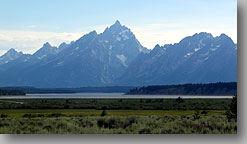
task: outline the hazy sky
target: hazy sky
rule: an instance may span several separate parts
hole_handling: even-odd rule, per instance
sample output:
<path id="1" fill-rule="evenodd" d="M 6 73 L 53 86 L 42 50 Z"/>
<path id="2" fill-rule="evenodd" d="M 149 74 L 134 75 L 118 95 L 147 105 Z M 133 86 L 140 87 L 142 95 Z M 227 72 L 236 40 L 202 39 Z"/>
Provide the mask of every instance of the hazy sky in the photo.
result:
<path id="1" fill-rule="evenodd" d="M 95 30 L 100 34 L 106 27 L 111 25 L 117 20 L 131 29 L 143 46 L 151 49 L 157 44 L 161 45 L 178 42 L 183 38 L 190 35 L 201 32 L 208 32 L 216 36 L 224 33 L 231 37 L 236 44 L 237 41 L 237 0 L 0 0 L 0 56 L 10 48 L 14 48 L 25 53 L 32 53 L 40 48 L 46 41 L 57 47 L 62 41 L 69 42 L 77 39 L 86 33 Z"/>

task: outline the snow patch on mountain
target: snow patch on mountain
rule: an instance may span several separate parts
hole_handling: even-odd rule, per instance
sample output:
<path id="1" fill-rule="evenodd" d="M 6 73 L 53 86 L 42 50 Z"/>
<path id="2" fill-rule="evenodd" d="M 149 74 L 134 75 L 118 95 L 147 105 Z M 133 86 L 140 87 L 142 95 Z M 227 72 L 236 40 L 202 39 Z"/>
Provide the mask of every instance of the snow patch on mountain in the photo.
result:
<path id="1" fill-rule="evenodd" d="M 129 32 L 131 32 L 127 29 L 125 30 L 124 30 L 118 34 L 121 34 L 119 35 L 125 34 Z"/>
<path id="2" fill-rule="evenodd" d="M 112 45 L 111 46 L 110 44 L 109 49 L 112 50 Z"/>
<path id="3" fill-rule="evenodd" d="M 211 51 L 213 51 L 217 50 L 217 48 L 210 48 Z"/>
<path id="4" fill-rule="evenodd" d="M 196 52 L 202 48 L 195 48 L 194 51 Z"/>
<path id="5" fill-rule="evenodd" d="M 208 60 L 209 57 L 205 57 L 207 58 L 204 58 L 204 61 Z"/>
<path id="6" fill-rule="evenodd" d="M 118 41 L 121 41 L 121 38 L 120 37 L 116 37 L 117 42 Z"/>
<path id="7" fill-rule="evenodd" d="M 128 34 L 131 32 L 127 29 L 119 33 L 119 36 L 120 34 L 124 41 L 125 40 L 129 39 L 129 38 Z"/>
<path id="8" fill-rule="evenodd" d="M 116 55 L 117 58 L 121 61 L 123 65 L 127 67 L 127 65 L 125 63 L 127 59 L 123 54 L 119 55 Z"/>
<path id="9" fill-rule="evenodd" d="M 126 35 L 122 35 L 123 39 L 124 40 L 128 40 L 130 38 Z"/>
<path id="10" fill-rule="evenodd" d="M 194 52 L 189 52 L 191 53 L 187 53 L 184 57 L 188 57 L 194 54 Z"/>
<path id="11" fill-rule="evenodd" d="M 97 55 L 96 54 L 95 50 L 91 50 L 91 52 L 93 55 Z"/>
<path id="12" fill-rule="evenodd" d="M 42 59 L 48 55 L 41 55 L 43 56 L 39 56 L 38 59 Z"/>
<path id="13" fill-rule="evenodd" d="M 57 65 L 59 65 L 63 64 L 63 62 L 58 62 Z"/>

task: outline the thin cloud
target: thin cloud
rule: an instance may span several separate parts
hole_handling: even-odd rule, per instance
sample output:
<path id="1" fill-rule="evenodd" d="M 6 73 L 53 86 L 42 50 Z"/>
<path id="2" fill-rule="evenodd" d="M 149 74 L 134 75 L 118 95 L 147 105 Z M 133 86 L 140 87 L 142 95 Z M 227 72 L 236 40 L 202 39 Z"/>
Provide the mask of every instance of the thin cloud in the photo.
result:
<path id="1" fill-rule="evenodd" d="M 158 44 L 162 45 L 167 44 L 177 43 L 184 38 L 188 36 L 190 36 L 196 33 L 202 32 L 206 32 L 210 33 L 214 36 L 218 36 L 223 33 L 224 33 L 231 37 L 236 44 L 237 40 L 237 30 L 233 28 L 227 27 L 218 28 L 218 27 L 207 28 L 201 27 L 203 28 L 194 28 L 191 26 L 181 24 L 171 23 L 169 24 L 149 24 L 145 25 L 131 26 L 131 29 L 143 46 L 144 46 L 150 49 L 154 48 L 155 45 Z"/>
<path id="2" fill-rule="evenodd" d="M 49 42 L 52 46 L 57 46 L 63 42 L 69 43 L 78 39 L 84 35 L 84 34 L 88 33 L 93 30 L 97 30 L 97 33 L 102 33 L 105 29 L 108 26 L 110 26 L 110 24 L 108 25 L 98 25 L 90 27 L 84 27 L 86 28 L 75 30 L 79 32 L 45 32 L 26 30 L 1 30 L 0 28 L 0 56 L 5 53 L 8 49 L 13 48 L 17 50 L 23 51 L 25 53 L 31 54 L 38 50 L 45 42 Z M 33 28 L 37 28 L 36 25 L 30 25 L 25 27 Z"/>
<path id="3" fill-rule="evenodd" d="M 37 28 L 39 26 L 37 25 L 26 25 L 28 26 L 24 26 L 24 28 Z"/>
<path id="4" fill-rule="evenodd" d="M 67 33 L 51 32 L 47 32 L 27 31 L 16 31 L 0 30 L 0 56 L 10 48 L 14 48 L 22 51 L 25 53 L 32 53 L 39 49 L 45 42 L 48 42 L 55 46 L 57 46 L 63 42 L 70 42 L 79 38 L 86 33 L 83 32 L 79 33 Z"/>

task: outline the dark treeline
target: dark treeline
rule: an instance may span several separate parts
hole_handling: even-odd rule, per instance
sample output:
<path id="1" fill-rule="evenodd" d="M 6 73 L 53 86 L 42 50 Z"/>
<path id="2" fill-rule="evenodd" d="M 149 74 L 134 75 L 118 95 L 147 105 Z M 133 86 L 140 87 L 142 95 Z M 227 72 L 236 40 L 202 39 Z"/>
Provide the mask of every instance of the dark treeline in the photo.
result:
<path id="1" fill-rule="evenodd" d="M 125 93 L 129 91 L 129 90 L 135 88 L 133 87 L 115 86 L 111 86 L 113 87 L 90 87 L 72 88 L 44 88 L 26 87 L 3 87 L 3 89 L 10 90 L 20 90 L 25 92 L 26 93 L 88 93 L 98 93 L 96 92 L 103 93 Z"/>
<path id="2" fill-rule="evenodd" d="M 162 95 L 160 94 L 167 95 L 236 95 L 237 93 L 237 82 L 217 82 L 219 83 L 200 84 L 192 84 L 172 85 L 163 85 L 151 86 L 136 88 L 132 89 L 128 92 L 125 94 L 138 94 L 136 95 L 141 94 L 139 95 L 146 94 L 153 94 Z"/>
<path id="3" fill-rule="evenodd" d="M 24 91 L 20 90 L 10 90 L 4 89 L 0 89 L 0 96 L 4 96 L 15 95 L 26 95 L 26 93 Z"/>
<path id="4" fill-rule="evenodd" d="M 23 100 L 17 99 L 19 100 L 12 100 L 16 103 L 10 102 L 11 100 L 0 100 L 0 113 L 2 109 L 83 109 L 90 110 L 88 109 L 101 110 L 228 110 L 232 100 L 230 99 L 173 99 L 21 99 Z"/>

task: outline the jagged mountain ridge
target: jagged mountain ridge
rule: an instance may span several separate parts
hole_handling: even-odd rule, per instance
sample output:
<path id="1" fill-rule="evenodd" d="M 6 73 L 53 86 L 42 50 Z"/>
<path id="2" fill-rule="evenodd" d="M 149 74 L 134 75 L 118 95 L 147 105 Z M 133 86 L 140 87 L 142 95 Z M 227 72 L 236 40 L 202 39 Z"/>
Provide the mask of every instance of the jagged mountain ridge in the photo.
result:
<path id="1" fill-rule="evenodd" d="M 195 83 L 204 83 L 224 81 L 237 81 L 237 48 L 233 41 L 227 35 L 223 34 L 217 37 L 213 37 L 210 33 L 203 32 L 189 37 L 185 38 L 178 43 L 174 44 L 169 44 L 162 46 L 157 45 L 149 54 L 143 54 L 139 55 L 136 59 L 128 68 L 123 76 L 115 82 L 121 85 L 133 85 L 137 86 L 144 85 L 153 85 L 172 84 Z"/>
<path id="2" fill-rule="evenodd" d="M 203 83 L 223 81 L 236 81 L 237 77 L 237 47 L 227 35 L 223 34 L 217 37 L 213 37 L 210 33 L 203 32 L 183 39 L 178 43 L 174 44 L 169 44 L 162 46 L 156 45 L 153 50 L 149 50 L 142 46 L 130 29 L 116 21 L 112 26 L 106 28 L 104 32 L 99 34 L 95 31 L 90 32 L 79 39 L 68 44 L 63 43 L 58 47 L 52 47 L 49 43 L 45 43 L 37 52 L 32 55 L 28 54 L 22 54 L 17 57 L 13 57 L 11 61 L 4 63 L 0 60 L 0 86 L 24 86 L 47 87 L 70 87 L 122 85 L 134 86 L 151 85 L 191 83 Z"/>
<path id="3" fill-rule="evenodd" d="M 43 58 L 48 56 L 51 55 L 58 53 L 58 48 L 56 47 L 52 47 L 47 41 L 43 46 L 42 48 L 41 48 L 33 54 L 33 56 L 38 58 L 39 59 L 43 59 Z"/>
<path id="4" fill-rule="evenodd" d="M 70 87 L 93 86 L 102 86 L 113 82 L 116 78 L 120 77 L 127 68 L 130 63 L 141 53 L 146 53 L 150 51 L 143 47 L 136 38 L 129 28 L 122 26 L 118 20 L 113 25 L 106 29 L 103 33 L 99 34 L 93 31 L 85 35 L 76 41 L 68 45 L 66 44 L 61 44 L 59 48 L 53 47 L 48 43 L 44 44 L 42 48 L 32 55 L 25 55 L 17 59 L 10 64 L 1 66 L 0 70 L 1 74 L 7 76 L 0 78 L 2 82 L 0 85 L 9 85 L 45 87 Z M 19 68 L 15 67 L 18 62 Z M 20 70 L 19 74 L 15 73 Z"/>
<path id="5" fill-rule="evenodd" d="M 7 63 L 18 58 L 24 54 L 22 52 L 18 52 L 14 49 L 12 48 L 8 50 L 5 54 L 0 57 L 0 65 L 3 64 Z"/>

